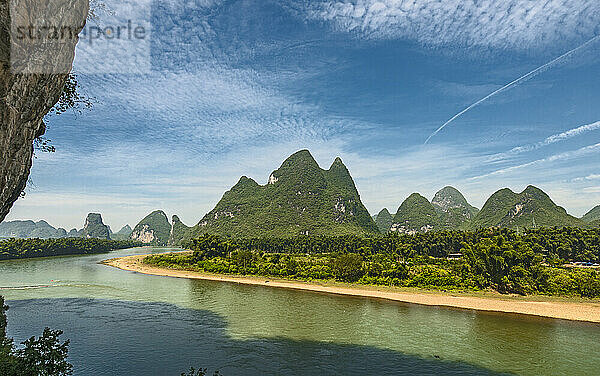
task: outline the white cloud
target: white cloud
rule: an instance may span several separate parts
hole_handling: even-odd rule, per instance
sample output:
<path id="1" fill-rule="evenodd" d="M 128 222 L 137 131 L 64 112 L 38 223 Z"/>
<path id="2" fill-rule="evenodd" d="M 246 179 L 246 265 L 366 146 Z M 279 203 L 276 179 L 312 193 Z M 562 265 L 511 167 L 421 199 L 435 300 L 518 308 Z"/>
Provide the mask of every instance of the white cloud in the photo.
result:
<path id="1" fill-rule="evenodd" d="M 600 20 L 600 3 L 596 0 L 554 0 L 542 1 L 520 0 L 488 1 L 464 0 L 332 0 L 312 7 L 310 13 L 311 18 L 332 22 L 337 30 L 355 33 L 366 38 L 399 38 L 417 41 L 430 46 L 452 46 L 507 48 L 519 50 L 547 46 L 573 39 L 591 37 Z"/>
<path id="2" fill-rule="evenodd" d="M 579 182 L 592 180 L 596 180 L 600 179 L 600 174 L 591 174 L 584 177 L 580 177 L 572 179 L 573 182 Z"/>
<path id="3" fill-rule="evenodd" d="M 145 132 L 153 132 L 152 137 L 157 140 L 174 141 L 181 147 L 193 149 L 197 152 L 206 154 L 237 146 L 241 143 L 261 143 L 292 138 L 324 138 L 351 124 L 349 120 L 327 117 L 315 106 L 301 102 L 270 87 L 265 81 L 278 82 L 283 79 L 275 74 L 271 77 L 263 77 L 252 70 L 224 68 L 209 64 L 192 72 L 160 72 L 139 76 L 114 76 L 97 78 L 89 85 L 94 89 L 89 95 L 102 98 L 103 103 L 95 107 L 93 117 L 106 112 L 109 117 L 115 110 L 135 118 L 137 123 L 143 118 Z M 120 129 L 124 132 L 140 132 L 133 124 L 126 124 Z"/>
<path id="4" fill-rule="evenodd" d="M 507 158 L 521 153 L 533 151 L 552 144 L 585 134 L 592 131 L 599 130 L 600 128 L 600 121 L 568 130 L 564 132 L 552 135 L 539 142 L 515 147 L 506 152 L 497 154 L 490 157 L 491 162 Z"/>
<path id="5" fill-rule="evenodd" d="M 469 178 L 469 180 L 476 180 L 496 175 L 500 175 L 514 172 L 521 169 L 537 166 L 544 163 L 561 161 L 576 158 L 600 151 L 600 143 L 587 146 L 571 151 L 555 154 L 548 157 L 517 165 L 501 169 L 481 175 Z"/>
<path id="6" fill-rule="evenodd" d="M 81 73 L 101 74 L 106 73 L 136 73 L 149 72 L 151 68 L 151 10 L 152 0 L 105 0 L 101 3 L 93 1 L 91 5 L 95 15 L 86 24 L 79 36 L 74 63 L 74 70 Z"/>

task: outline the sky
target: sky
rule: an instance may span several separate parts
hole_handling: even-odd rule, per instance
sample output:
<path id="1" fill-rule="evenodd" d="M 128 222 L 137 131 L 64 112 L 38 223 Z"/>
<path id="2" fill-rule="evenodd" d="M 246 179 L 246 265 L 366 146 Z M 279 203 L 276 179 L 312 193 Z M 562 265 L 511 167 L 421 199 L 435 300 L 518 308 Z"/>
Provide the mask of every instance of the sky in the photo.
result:
<path id="1" fill-rule="evenodd" d="M 504 186 L 519 192 L 530 184 L 540 187 L 571 214 L 580 216 L 600 202 L 600 25 L 600 3 L 596 0 L 287 0 L 179 0 L 92 1 L 96 11 L 78 45 L 74 67 L 83 93 L 94 100 L 92 109 L 49 116 L 46 136 L 56 148 L 56 153 L 37 152 L 25 198 L 19 199 L 6 219 L 42 219 L 66 229 L 82 227 L 87 212 L 99 212 L 115 232 L 126 223 L 132 226 L 156 208 L 178 216 L 188 225 L 196 224 L 244 174 L 263 185 L 285 158 L 299 149 L 308 149 L 324 169 L 339 155 L 351 172 L 366 207 L 373 215 L 385 206 L 393 213 L 412 191 L 430 198 L 447 184 L 457 187 L 471 204 L 480 207 L 491 194 Z M 144 28 L 144 38 L 91 38 L 96 30 L 128 23 Z M 457 117 L 426 142 L 431 135 L 456 114 L 517 79 L 515 83 Z"/>

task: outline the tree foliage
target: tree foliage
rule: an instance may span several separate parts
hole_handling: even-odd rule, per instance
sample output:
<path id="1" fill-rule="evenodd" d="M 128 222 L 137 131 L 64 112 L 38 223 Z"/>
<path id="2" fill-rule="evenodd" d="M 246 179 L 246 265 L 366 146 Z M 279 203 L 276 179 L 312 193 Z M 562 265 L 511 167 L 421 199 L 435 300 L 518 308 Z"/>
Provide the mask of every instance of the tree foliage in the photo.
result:
<path id="1" fill-rule="evenodd" d="M 29 258 L 68 255 L 105 253 L 117 249 L 123 249 L 141 245 L 141 243 L 135 241 L 129 240 L 116 241 L 112 240 L 89 238 L 69 238 L 47 239 L 18 239 L 14 238 L 9 240 L 0 241 L 0 260 Z"/>
<path id="2" fill-rule="evenodd" d="M 4 303 L 4 298 L 0 295 L 0 375 L 5 376 L 64 376 L 72 374 L 72 366 L 67 360 L 68 354 L 69 340 L 61 342 L 59 338 L 62 334 L 62 331 L 55 331 L 45 327 L 43 334 L 39 338 L 33 337 L 23 342 L 20 348 L 13 347 L 13 341 L 6 336 L 6 311 L 8 308 Z"/>
<path id="3" fill-rule="evenodd" d="M 91 108 L 93 104 L 92 99 L 81 93 L 81 87 L 76 74 L 71 72 L 67 77 L 60 97 L 58 101 L 48 114 L 50 115 L 54 114 L 58 115 L 71 110 L 77 113 L 81 113 L 82 110 Z"/>
<path id="4" fill-rule="evenodd" d="M 350 253 L 346 254 L 342 254 L 336 257 L 331 260 L 331 265 L 332 271 L 336 279 L 341 281 L 352 282 L 356 282 L 362 277 L 363 273 L 363 261 L 362 257 L 358 254 L 354 253 Z"/>
<path id="5" fill-rule="evenodd" d="M 146 258 L 145 262 L 162 266 L 217 273 L 268 276 L 307 280 L 334 280 L 367 284 L 418 287 L 448 290 L 472 290 L 491 289 L 504 293 L 582 296 L 591 298 L 600 296 L 600 274 L 592 270 L 561 267 L 567 261 L 598 261 L 600 257 L 600 229 L 560 228 L 542 228 L 520 233 L 507 229 L 488 229 L 473 231 L 444 231 L 410 235 L 388 234 L 384 236 L 362 237 L 347 235 L 334 237 L 322 236 L 300 236 L 292 238 L 275 238 L 235 239 L 206 234 L 189 242 L 186 247 L 194 251 L 192 255 L 180 254 L 153 255 Z M 458 253 L 465 255 L 458 259 L 449 259 L 448 255 Z"/>
<path id="6" fill-rule="evenodd" d="M 228 240 L 215 235 L 206 234 L 191 240 L 188 244 L 189 247 L 194 250 L 194 259 L 201 260 L 227 255 L 233 248 L 232 243 Z"/>

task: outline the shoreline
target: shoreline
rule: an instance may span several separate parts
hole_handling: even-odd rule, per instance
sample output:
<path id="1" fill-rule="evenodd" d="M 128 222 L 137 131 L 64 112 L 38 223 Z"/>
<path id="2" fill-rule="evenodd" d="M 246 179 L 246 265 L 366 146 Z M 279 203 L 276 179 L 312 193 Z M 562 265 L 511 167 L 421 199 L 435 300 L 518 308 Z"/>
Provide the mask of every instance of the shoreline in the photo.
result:
<path id="1" fill-rule="evenodd" d="M 145 264 L 141 261 L 148 255 L 135 255 L 104 260 L 102 264 L 124 270 L 150 275 L 179 278 L 206 280 L 290 289 L 359 297 L 375 298 L 434 307 L 451 308 L 524 315 L 583 322 L 600 323 L 600 301 L 580 302 L 562 301 L 558 298 L 542 296 L 530 296 L 524 297 L 508 296 L 497 293 L 486 293 L 484 297 L 466 293 L 453 293 L 429 290 L 425 291 L 406 291 L 400 288 L 383 286 L 352 285 L 335 282 L 309 282 L 280 279 L 262 276 L 231 276 L 175 269 L 162 268 Z"/>

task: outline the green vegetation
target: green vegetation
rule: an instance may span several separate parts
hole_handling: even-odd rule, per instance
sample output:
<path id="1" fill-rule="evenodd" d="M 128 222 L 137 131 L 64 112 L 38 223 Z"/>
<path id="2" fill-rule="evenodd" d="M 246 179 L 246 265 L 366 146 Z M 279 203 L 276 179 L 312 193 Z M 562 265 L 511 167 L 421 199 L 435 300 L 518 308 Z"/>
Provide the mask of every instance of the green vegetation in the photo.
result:
<path id="1" fill-rule="evenodd" d="M 413 193 L 402 203 L 393 219 L 392 230 L 402 233 L 406 233 L 425 232 L 435 230 L 439 228 L 439 218 L 432 204 L 424 197 L 417 193 Z"/>
<path id="2" fill-rule="evenodd" d="M 103 239 L 66 238 L 59 239 L 11 239 L 0 241 L 0 260 L 42 257 L 66 255 L 91 254 L 104 253 L 117 249 L 123 249 L 141 245 L 139 242 L 129 240 L 121 241 L 115 241 Z"/>
<path id="3" fill-rule="evenodd" d="M 317 236 L 300 236 L 291 238 L 249 239 L 224 238 L 207 234 L 188 242 L 185 247 L 193 250 L 193 254 L 168 254 L 148 256 L 144 262 L 163 267 L 238 275 L 257 275 L 306 280 L 334 280 L 364 284 L 413 287 L 447 290 L 474 290 L 491 289 L 502 293 L 558 295 L 565 296 L 600 297 L 600 274 L 596 270 L 561 267 L 567 261 L 600 261 L 600 229 L 562 228 L 541 228 L 521 233 L 508 229 L 487 229 L 475 231 L 444 231 L 403 235 L 391 233 L 384 236 L 373 237 L 341 236 L 337 237 Z M 457 260 L 448 257 L 457 252 L 465 255 Z"/>
<path id="4" fill-rule="evenodd" d="M 181 375 L 179 376 L 204 376 L 208 375 L 208 371 L 206 368 L 202 368 L 196 369 L 192 366 L 189 371 L 186 373 L 181 373 Z M 213 376 L 221 376 L 220 372 L 216 369 L 212 375 Z"/>
<path id="5" fill-rule="evenodd" d="M 448 186 L 436 193 L 432 201 L 432 204 L 438 214 L 440 227 L 447 230 L 458 229 L 462 229 L 466 223 L 476 216 L 479 210 L 468 203 L 464 196 L 456 188 Z"/>
<path id="6" fill-rule="evenodd" d="M 171 231 L 171 226 L 165 213 L 161 210 L 158 210 L 151 213 L 140 221 L 133 230 L 131 234 L 131 239 L 140 241 L 146 244 L 161 246 L 167 245 Z"/>
<path id="7" fill-rule="evenodd" d="M 587 227 L 585 222 L 568 214 L 565 209 L 556 205 L 544 191 L 532 186 L 528 186 L 524 191 L 518 194 L 506 188 L 498 191 L 489 198 L 481 210 L 475 217 L 470 225 L 470 229 L 494 226 L 512 228 L 529 228 L 539 226 L 568 226 Z"/>
<path id="8" fill-rule="evenodd" d="M 416 193 L 411 195 L 403 202 L 393 220 L 392 230 L 404 233 L 424 232 L 442 230 L 474 230 L 482 228 L 496 227 L 518 229 L 559 226 L 589 228 L 594 227 L 595 223 L 587 223 L 583 220 L 569 215 L 564 208 L 556 205 L 544 191 L 529 185 L 522 193 L 516 193 L 507 188 L 502 189 L 494 193 L 486 202 L 481 211 L 470 205 L 459 191 L 452 187 L 446 187 L 436 193 L 431 203 L 427 199 Z M 585 218 L 590 222 L 594 220 L 594 209 Z"/>
<path id="9" fill-rule="evenodd" d="M 387 209 L 388 208 L 383 208 L 375 217 L 375 222 L 378 228 L 380 233 L 384 234 L 388 232 L 392 226 L 393 218 Z"/>
<path id="10" fill-rule="evenodd" d="M 5 311 L 9 308 L 5 305 L 4 298 L 0 295 L 0 375 L 5 376 L 63 376 L 72 374 L 72 365 L 67 362 L 69 341 L 60 342 L 59 337 L 63 331 L 55 331 L 45 328 L 42 336 L 38 338 L 32 337 L 21 344 L 22 348 L 14 348 L 12 339 L 6 337 L 6 327 L 7 323 Z"/>
<path id="11" fill-rule="evenodd" d="M 187 226 L 181 221 L 177 215 L 173 215 L 172 220 L 172 226 L 169 237 L 168 244 L 173 245 L 182 243 L 186 235 L 192 229 Z"/>
<path id="12" fill-rule="evenodd" d="M 63 90 L 57 102 L 52 109 L 48 112 L 46 116 L 59 115 L 68 111 L 72 111 L 77 114 L 81 114 L 84 109 L 88 110 L 92 108 L 94 100 L 83 93 L 79 84 L 77 75 L 71 72 L 65 78 L 65 83 L 63 87 Z M 52 140 L 45 138 L 42 134 L 34 139 L 34 147 L 36 151 L 47 152 L 55 152 L 56 150 L 52 144 Z"/>
<path id="13" fill-rule="evenodd" d="M 584 222 L 590 223 L 595 222 L 599 222 L 600 220 L 600 204 L 592 209 L 581 218 Z"/>
<path id="14" fill-rule="evenodd" d="M 319 235 L 356 234 L 378 234 L 378 229 L 362 202 L 350 174 L 340 159 L 336 158 L 329 170 L 322 170 L 307 150 L 303 150 L 294 154 L 284 161 L 280 168 L 271 174 L 268 184 L 261 186 L 251 179 L 244 177 L 230 190 L 225 193 L 214 209 L 207 214 L 189 233 L 186 239 L 208 233 L 239 238 L 262 237 L 290 237 L 302 234 Z"/>
<path id="15" fill-rule="evenodd" d="M 86 219 L 82 233 L 82 238 L 89 238 L 110 239 L 110 230 L 108 226 L 103 223 L 101 214 L 97 213 L 89 213 Z"/>

